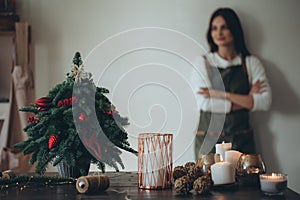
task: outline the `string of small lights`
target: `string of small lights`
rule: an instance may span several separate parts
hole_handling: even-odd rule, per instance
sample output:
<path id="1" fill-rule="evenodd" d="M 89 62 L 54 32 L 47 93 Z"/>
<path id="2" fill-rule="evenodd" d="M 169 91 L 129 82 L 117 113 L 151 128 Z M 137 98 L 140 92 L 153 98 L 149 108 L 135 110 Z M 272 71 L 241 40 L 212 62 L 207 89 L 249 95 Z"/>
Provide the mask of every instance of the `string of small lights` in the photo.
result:
<path id="1" fill-rule="evenodd" d="M 105 175 L 98 173 L 93 173 L 89 176 L 84 176 L 77 178 L 64 177 L 52 176 L 24 176 L 26 175 L 17 176 L 12 170 L 8 170 L 3 172 L 0 171 L 0 190 L 4 191 L 14 189 L 21 191 L 23 191 L 31 186 L 35 187 L 37 185 L 44 187 L 52 186 L 57 185 L 63 185 L 67 184 L 74 185 L 74 191 L 76 188 L 78 193 L 84 194 L 98 192 L 107 190 L 108 192 L 112 192 L 125 195 L 125 200 L 131 200 L 128 190 L 120 191 L 115 189 L 109 188 L 110 184 L 110 178 L 117 178 L 123 174 L 119 173 L 114 173 L 114 175 L 109 177 Z"/>
<path id="2" fill-rule="evenodd" d="M 20 187 L 21 190 L 23 190 L 27 188 L 30 184 L 38 184 L 47 186 L 48 185 L 55 185 L 70 184 L 74 184 L 76 183 L 76 179 L 72 178 L 68 178 L 49 176 L 50 177 L 44 176 L 17 176 L 17 177 L 10 179 L 0 179 L 0 189 L 7 189 L 13 187 Z"/>

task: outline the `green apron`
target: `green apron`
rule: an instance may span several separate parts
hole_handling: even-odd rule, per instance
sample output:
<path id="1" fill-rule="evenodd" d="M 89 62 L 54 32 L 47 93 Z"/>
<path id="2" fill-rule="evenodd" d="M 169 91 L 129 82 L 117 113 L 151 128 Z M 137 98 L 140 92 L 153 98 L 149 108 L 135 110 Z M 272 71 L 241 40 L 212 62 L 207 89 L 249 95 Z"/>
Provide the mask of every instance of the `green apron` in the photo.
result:
<path id="1" fill-rule="evenodd" d="M 205 133 L 204 135 L 196 135 L 195 142 L 195 155 L 197 160 L 199 152 L 204 140 L 205 135 L 209 132 L 214 132 L 214 128 L 218 133 L 222 132 L 218 140 L 218 143 L 225 142 L 232 142 L 232 149 L 237 150 L 243 153 L 255 153 L 255 146 L 252 129 L 251 129 L 249 121 L 250 118 L 248 109 L 243 109 L 241 110 L 233 111 L 226 114 L 225 119 L 224 126 L 223 124 L 224 118 L 224 114 L 213 113 L 211 112 L 200 111 L 200 118 L 198 127 L 198 131 L 201 131 Z M 248 94 L 251 88 L 249 82 L 246 67 L 245 65 L 237 65 L 233 66 L 230 66 L 226 68 L 220 68 L 211 66 L 207 66 L 207 72 L 212 85 L 212 89 L 220 90 L 225 89 L 226 92 L 241 94 Z M 215 153 L 215 147 L 210 151 Z M 212 124 L 209 123 L 212 121 Z"/>

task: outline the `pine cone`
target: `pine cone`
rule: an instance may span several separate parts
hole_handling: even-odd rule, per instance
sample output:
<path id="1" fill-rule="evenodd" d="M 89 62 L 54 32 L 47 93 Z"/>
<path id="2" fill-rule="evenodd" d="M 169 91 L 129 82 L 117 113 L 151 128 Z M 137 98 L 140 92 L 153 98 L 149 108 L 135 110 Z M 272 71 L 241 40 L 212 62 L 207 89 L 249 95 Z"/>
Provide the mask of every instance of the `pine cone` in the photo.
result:
<path id="1" fill-rule="evenodd" d="M 204 159 L 203 161 L 202 157 L 199 157 L 196 162 L 196 165 L 197 167 L 202 169 L 204 164 Z"/>
<path id="2" fill-rule="evenodd" d="M 202 194 L 207 193 L 213 184 L 213 183 L 210 177 L 208 176 L 202 176 L 200 177 L 194 181 L 193 186 L 193 188 L 197 194 Z"/>
<path id="3" fill-rule="evenodd" d="M 197 178 L 201 176 L 202 174 L 201 168 L 196 167 L 196 164 L 193 162 L 187 162 L 185 165 L 185 169 L 187 173 L 187 174 L 192 182 L 194 182 Z"/>
<path id="4" fill-rule="evenodd" d="M 184 167 L 182 166 L 176 166 L 173 171 L 173 176 L 174 180 L 175 180 L 185 175 L 186 175 L 186 171 Z"/>
<path id="5" fill-rule="evenodd" d="M 191 168 L 194 168 L 196 164 L 193 162 L 187 162 L 184 167 L 188 170 Z"/>
<path id="6" fill-rule="evenodd" d="M 177 193 L 185 194 L 189 193 L 190 190 L 192 190 L 193 186 L 191 181 L 190 180 L 188 176 L 183 176 L 175 180 L 174 187 L 174 188 Z"/>

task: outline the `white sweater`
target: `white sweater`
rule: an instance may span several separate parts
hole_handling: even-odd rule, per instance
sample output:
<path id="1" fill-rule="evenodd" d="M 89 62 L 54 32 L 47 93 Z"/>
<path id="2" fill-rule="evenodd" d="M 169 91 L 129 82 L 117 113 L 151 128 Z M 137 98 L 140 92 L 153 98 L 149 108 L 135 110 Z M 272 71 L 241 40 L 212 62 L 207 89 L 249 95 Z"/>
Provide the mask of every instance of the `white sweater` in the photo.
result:
<path id="1" fill-rule="evenodd" d="M 201 87 L 211 88 L 211 83 L 207 75 L 207 71 L 205 65 L 205 61 L 203 57 L 199 57 L 196 64 L 194 71 L 190 74 L 192 87 L 196 97 L 199 110 L 208 111 L 219 113 L 226 113 L 230 112 L 231 108 L 231 102 L 227 100 L 223 99 L 209 98 L 205 98 L 201 95 L 197 93 Z M 260 94 L 254 94 L 253 97 L 254 101 L 254 105 L 252 111 L 261 110 L 268 110 L 270 106 L 271 102 L 271 89 L 267 80 L 266 74 L 264 69 L 260 61 L 257 57 L 253 56 L 247 56 L 246 61 L 247 71 L 249 79 L 249 83 L 252 84 L 259 80 L 265 82 L 266 86 L 264 92 Z M 222 58 L 216 53 L 208 53 L 206 57 L 211 66 L 217 66 L 221 68 L 225 68 L 241 64 L 241 57 L 239 56 L 236 57 L 230 62 Z"/>

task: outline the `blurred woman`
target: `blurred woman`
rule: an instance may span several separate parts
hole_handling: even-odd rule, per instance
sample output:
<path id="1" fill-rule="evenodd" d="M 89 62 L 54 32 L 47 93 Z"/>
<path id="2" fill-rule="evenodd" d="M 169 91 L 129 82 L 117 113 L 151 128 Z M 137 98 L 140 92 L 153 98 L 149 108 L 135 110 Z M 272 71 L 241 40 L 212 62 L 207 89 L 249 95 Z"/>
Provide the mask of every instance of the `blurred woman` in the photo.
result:
<path id="1" fill-rule="evenodd" d="M 251 54 L 247 48 L 245 42 L 242 27 L 239 19 L 236 13 L 230 8 L 219 8 L 211 16 L 207 33 L 207 40 L 210 48 L 210 52 L 203 56 L 202 64 L 199 70 L 202 77 L 197 82 L 197 91 L 200 113 L 200 117 L 197 134 L 195 140 L 195 155 L 197 160 L 199 153 L 207 153 L 214 150 L 213 148 L 216 142 L 232 142 L 232 149 L 247 153 L 255 153 L 255 146 L 253 132 L 250 123 L 250 111 L 266 110 L 270 107 L 271 101 L 271 90 L 266 77 L 264 69 L 259 59 Z"/>

